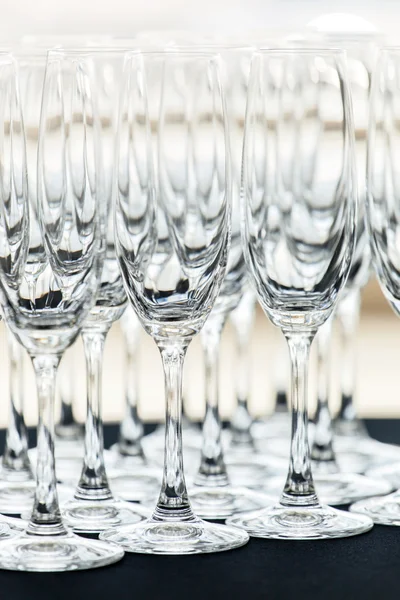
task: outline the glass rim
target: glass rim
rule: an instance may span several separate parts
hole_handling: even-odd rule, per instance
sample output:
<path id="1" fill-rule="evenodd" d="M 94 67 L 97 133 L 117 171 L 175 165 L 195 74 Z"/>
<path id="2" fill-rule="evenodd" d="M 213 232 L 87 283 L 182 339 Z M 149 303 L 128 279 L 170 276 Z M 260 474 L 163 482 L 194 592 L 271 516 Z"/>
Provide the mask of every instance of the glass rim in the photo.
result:
<path id="1" fill-rule="evenodd" d="M 400 45 L 384 45 L 380 47 L 379 46 L 378 51 L 380 53 L 394 53 L 392 54 L 400 53 Z"/>
<path id="2" fill-rule="evenodd" d="M 124 55 L 130 50 L 126 47 L 110 46 L 81 46 L 72 47 L 54 46 L 56 47 L 49 48 L 45 50 L 45 55 L 49 57 L 58 55 L 63 56 L 80 56 L 84 57 L 92 55 L 101 54 L 119 54 Z M 139 52 L 136 50 L 131 50 L 134 52 Z"/>
<path id="3" fill-rule="evenodd" d="M 323 55 L 331 55 L 346 56 L 346 51 L 344 48 L 323 46 L 313 47 L 308 47 L 292 47 L 288 48 L 282 47 L 271 47 L 259 48 L 255 50 L 254 55 L 283 54 L 283 55 L 288 54 L 308 54 L 312 55 L 313 54 L 322 56 Z"/>
<path id="4" fill-rule="evenodd" d="M 192 50 L 189 46 L 182 51 L 177 47 L 167 47 L 164 49 L 150 49 L 146 50 L 138 49 L 132 49 L 127 51 L 126 54 L 128 57 L 133 56 L 157 56 L 162 57 L 175 55 L 175 57 L 193 57 L 216 58 L 220 57 L 220 52 L 216 51 L 216 49 Z"/>

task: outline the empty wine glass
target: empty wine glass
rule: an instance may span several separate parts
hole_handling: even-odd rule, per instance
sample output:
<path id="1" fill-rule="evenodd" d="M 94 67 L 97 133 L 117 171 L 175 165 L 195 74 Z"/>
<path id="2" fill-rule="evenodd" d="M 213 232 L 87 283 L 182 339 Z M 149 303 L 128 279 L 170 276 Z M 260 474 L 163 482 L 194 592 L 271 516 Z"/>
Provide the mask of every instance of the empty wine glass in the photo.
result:
<path id="1" fill-rule="evenodd" d="M 142 502 L 156 499 L 159 491 L 161 479 L 161 473 L 158 468 L 152 467 L 143 447 L 144 425 L 139 415 L 138 408 L 139 391 L 138 380 L 139 371 L 138 356 L 140 332 L 142 328 L 140 322 L 131 306 L 128 306 L 121 318 L 120 323 L 123 336 L 126 361 L 124 370 L 125 382 L 125 413 L 119 427 L 118 442 L 111 447 L 112 456 L 106 460 L 107 464 L 128 474 L 112 477 L 112 491 L 122 498 L 127 500 Z"/>
<path id="2" fill-rule="evenodd" d="M 265 50 L 255 54 L 252 64 L 247 105 L 242 172 L 242 231 L 245 256 L 261 305 L 273 324 L 279 327 L 287 340 L 292 364 L 292 430 L 288 476 L 278 504 L 257 512 L 232 517 L 226 522 L 242 527 L 255 537 L 295 539 L 317 539 L 349 536 L 368 531 L 372 526 L 371 519 L 353 520 L 352 515 L 320 504 L 312 476 L 307 431 L 307 371 L 310 346 L 317 331 L 330 316 L 348 276 L 354 249 L 356 230 L 356 206 L 357 194 L 354 164 L 354 135 L 350 98 L 345 67 L 345 56 L 342 51 L 297 48 L 289 50 Z"/>
<path id="3" fill-rule="evenodd" d="M 375 271 L 384 294 L 397 315 L 400 311 L 400 296 L 399 271 L 400 249 L 398 239 L 400 221 L 398 209 L 399 193 L 397 178 L 396 155 L 400 140 L 398 124 L 400 102 L 400 48 L 380 49 L 372 80 L 370 108 L 370 116 L 367 145 L 367 221 Z M 351 506 L 352 511 L 369 515 L 377 523 L 388 525 L 400 525 L 400 493 L 398 491 L 388 496 L 361 501 Z M 391 466 L 378 468 L 374 473 L 384 476 L 399 486 L 400 462 Z"/>
<path id="4" fill-rule="evenodd" d="M 77 365 L 76 360 L 76 348 L 75 343 L 65 354 L 59 368 L 59 380 L 58 387 L 60 398 L 60 418 L 55 429 L 57 449 L 67 455 L 71 453 L 79 453 L 82 457 L 83 451 L 84 429 L 81 424 L 77 422 L 74 413 L 74 405 L 76 401 L 76 384 L 74 376 L 75 370 Z"/>
<path id="5" fill-rule="evenodd" d="M 104 260 L 102 268 L 98 273 L 98 291 L 95 304 L 89 312 L 82 326 L 81 333 L 85 352 L 87 369 L 87 415 L 85 427 L 85 452 L 81 474 L 73 500 L 61 504 L 61 511 L 65 522 L 77 532 L 97 533 L 114 525 L 137 522 L 143 519 L 148 513 L 140 507 L 114 497 L 107 476 L 104 457 L 102 410 L 102 369 L 103 353 L 106 337 L 113 323 L 120 318 L 126 307 L 126 297 L 114 247 L 112 200 L 115 159 L 115 137 L 118 118 L 118 99 L 125 51 L 117 49 L 97 48 L 99 49 L 85 49 L 85 53 L 89 58 L 95 84 L 96 104 L 99 117 L 99 141 L 101 145 L 101 163 L 103 182 L 98 198 L 104 214 L 104 225 L 102 233 L 102 241 L 104 248 Z M 121 474 L 125 481 L 129 477 Z"/>
<path id="6" fill-rule="evenodd" d="M 146 331 L 152 336 L 160 351 L 165 375 L 166 402 L 165 461 L 162 486 L 158 502 L 151 518 L 141 524 L 111 529 L 101 535 L 101 539 L 114 541 L 128 551 L 158 554 L 189 554 L 228 550 L 245 544 L 249 538 L 239 529 L 204 522 L 194 514 L 188 496 L 183 469 L 181 424 L 183 363 L 187 348 L 192 339 L 203 327 L 217 298 L 225 272 L 229 247 L 231 210 L 228 135 L 218 58 L 213 52 L 172 51 L 162 54 L 146 55 L 146 66 L 154 61 L 161 61 L 163 74 L 159 121 L 149 124 L 146 115 L 146 93 L 144 89 L 144 73 L 138 56 L 132 55 L 126 66 L 120 120 L 118 178 L 116 213 L 116 246 L 129 299 Z M 149 125 L 158 129 L 158 193 L 152 184 L 150 134 Z"/>
<path id="7" fill-rule="evenodd" d="M 18 515 L 32 506 L 35 488 L 35 482 L 28 454 L 28 437 L 24 417 L 24 356 L 23 349 L 7 327 L 10 398 L 9 420 L 6 435 L 5 445 L 1 462 L 0 481 L 0 513 Z"/>
<path id="8" fill-rule="evenodd" d="M 54 425 L 53 414 L 56 371 L 62 354 L 77 336 L 87 314 L 95 300 L 99 271 L 103 257 L 101 250 L 101 211 L 97 195 L 102 188 L 98 157 L 97 121 L 89 65 L 82 56 L 51 50 L 48 55 L 39 130 L 29 131 L 28 135 L 39 135 L 37 165 L 37 196 L 28 193 L 25 178 L 26 168 L 24 127 L 20 116 L 17 93 L 8 99 L 9 110 L 2 129 L 2 157 L 1 250 L 0 273 L 3 314 L 11 330 L 30 355 L 36 375 L 39 410 L 37 466 L 36 471 L 37 483 L 32 513 L 26 531 L 20 536 L 6 542 L 0 553 L 0 568 L 13 570 L 62 571 L 99 567 L 119 560 L 123 555 L 119 548 L 94 540 L 84 539 L 73 535 L 63 524 L 58 504 L 54 455 Z M 2 100 L 7 102 L 7 95 L 3 93 Z"/>
<path id="9" fill-rule="evenodd" d="M 269 498 L 262 494 L 237 485 L 249 481 L 253 486 L 255 480 L 264 479 L 269 468 L 252 456 L 234 457 L 226 467 L 221 434 L 222 426 L 219 410 L 219 355 L 221 334 L 230 312 L 237 306 L 247 284 L 246 272 L 240 236 L 239 190 L 240 184 L 240 157 L 244 130 L 243 125 L 247 86 L 251 52 L 251 48 L 231 47 L 217 47 L 222 57 L 221 67 L 226 98 L 229 132 L 231 168 L 232 216 L 231 243 L 225 277 L 214 307 L 200 334 L 203 349 L 205 370 L 205 389 L 206 409 L 203 422 L 201 455 L 197 454 L 193 461 L 198 470 L 189 491 L 194 510 L 202 517 L 212 519 L 224 519 L 231 514 L 259 508 L 268 503 Z M 201 164 L 196 167 L 201 178 L 203 172 Z M 207 179 L 203 185 L 207 185 Z"/>
<path id="10" fill-rule="evenodd" d="M 251 430 L 253 420 L 250 414 L 248 405 L 250 386 L 251 360 L 249 349 L 249 344 L 254 323 L 256 303 L 255 295 L 249 284 L 249 288 L 244 293 L 238 305 L 230 314 L 230 320 L 233 327 L 236 339 L 236 350 L 237 356 L 235 389 L 236 387 L 236 398 L 237 404 L 230 423 L 231 440 L 229 449 L 230 453 L 237 451 L 239 452 L 246 451 L 254 452 L 255 446 Z"/>

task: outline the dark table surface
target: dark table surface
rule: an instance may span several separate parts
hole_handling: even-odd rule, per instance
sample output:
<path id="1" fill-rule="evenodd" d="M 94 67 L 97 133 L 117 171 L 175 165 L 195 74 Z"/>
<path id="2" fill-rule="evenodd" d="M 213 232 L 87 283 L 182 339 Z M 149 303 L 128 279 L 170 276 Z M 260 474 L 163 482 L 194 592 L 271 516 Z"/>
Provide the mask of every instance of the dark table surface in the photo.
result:
<path id="1" fill-rule="evenodd" d="M 247 545 L 239 549 L 216 554 L 174 557 L 127 554 L 121 562 L 105 568 L 82 572 L 40 574 L 0 571 L 0 600 L 110 600 L 154 600 L 241 599 L 245 600 L 328 599 L 398 599 L 400 587 L 400 528 L 375 526 L 372 531 L 360 536 L 343 539 L 318 541 L 282 541 L 251 539 Z M 400 420 L 367 420 L 368 429 L 373 437 L 385 442 L 400 443 Z M 116 439 L 117 430 L 116 426 L 107 426 L 105 433 L 106 447 Z M 4 439 L 4 433 L 0 431 L 0 445 Z"/>

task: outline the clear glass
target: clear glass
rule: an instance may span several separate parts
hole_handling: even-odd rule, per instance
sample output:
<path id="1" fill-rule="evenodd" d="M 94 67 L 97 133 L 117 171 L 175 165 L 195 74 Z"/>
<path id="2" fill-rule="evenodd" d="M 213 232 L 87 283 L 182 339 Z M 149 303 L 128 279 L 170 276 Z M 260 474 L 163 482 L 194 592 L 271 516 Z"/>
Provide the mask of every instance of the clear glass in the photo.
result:
<path id="1" fill-rule="evenodd" d="M 349 83 L 354 107 L 355 151 L 358 178 L 357 182 L 359 198 L 358 229 L 355 253 L 344 293 L 339 300 L 335 313 L 337 327 L 339 331 L 340 348 L 339 359 L 340 403 L 338 412 L 334 420 L 335 446 L 340 464 L 345 465 L 346 470 L 363 470 L 372 465 L 381 453 L 382 447 L 369 437 L 365 424 L 357 415 L 355 403 L 357 371 L 357 333 L 360 319 L 361 299 L 361 291 L 368 281 L 371 273 L 371 262 L 370 249 L 365 224 L 365 202 L 366 188 L 365 184 L 366 168 L 366 140 L 368 127 L 371 74 L 373 70 L 377 47 L 382 41 L 377 34 L 355 35 L 341 35 L 333 32 L 326 36 L 327 41 L 345 49 L 347 58 Z M 366 443 L 370 440 L 372 445 L 368 448 Z M 328 369 L 330 365 L 326 365 L 320 368 Z M 385 462 L 384 455 L 381 460 Z"/>
<path id="2" fill-rule="evenodd" d="M 76 532 L 97 533 L 112 526 L 138 522 L 149 514 L 140 507 L 114 497 L 107 476 L 104 455 L 102 408 L 102 374 L 103 354 L 106 337 L 113 323 L 121 317 L 126 307 L 126 297 L 115 251 L 113 232 L 113 214 L 112 209 L 113 177 L 115 166 L 115 148 L 118 117 L 118 99 L 124 59 L 124 50 L 102 48 L 98 49 L 89 49 L 85 51 L 90 58 L 91 75 L 96 87 L 96 104 L 99 127 L 99 140 L 101 147 L 102 186 L 98 194 L 99 205 L 103 213 L 102 241 L 104 256 L 102 267 L 97 273 L 98 281 L 98 291 L 95 304 L 89 312 L 82 326 L 81 331 L 86 360 L 87 374 L 87 414 L 85 426 L 85 451 L 81 475 L 73 499 L 61 505 L 61 512 L 66 524 Z M 128 486 L 129 478 L 125 477 L 124 483 Z"/>
<path id="3" fill-rule="evenodd" d="M 201 333 L 201 339 L 204 353 L 206 388 L 206 412 L 203 423 L 203 436 L 200 462 L 196 446 L 189 454 L 189 448 L 185 445 L 185 456 L 190 462 L 189 467 L 200 467 L 190 490 L 191 499 L 195 512 L 204 518 L 223 519 L 239 510 L 250 510 L 265 505 L 269 498 L 243 488 L 231 487 L 224 460 L 221 433 L 222 428 L 219 413 L 219 381 L 218 360 L 221 332 L 231 310 L 237 306 L 241 297 L 246 276 L 240 237 L 239 214 L 239 185 L 240 157 L 243 133 L 243 124 L 248 75 L 251 52 L 249 48 L 234 47 L 228 48 L 210 45 L 198 51 L 221 53 L 221 78 L 226 93 L 227 117 L 229 122 L 230 162 L 232 185 L 232 215 L 231 242 L 225 278 L 211 315 Z M 195 171 L 200 189 L 206 190 L 211 184 L 209 180 L 210 167 L 203 165 L 204 161 L 202 148 L 205 144 L 202 139 L 207 134 L 205 130 L 195 131 L 196 141 L 193 167 Z M 246 468 L 254 468 L 251 460 L 244 458 L 238 466 L 242 474 Z M 179 194 L 181 186 L 178 176 L 174 174 Z M 177 52 L 186 52 L 181 47 Z"/>
<path id="4" fill-rule="evenodd" d="M 247 533 L 238 529 L 204 522 L 193 512 L 188 496 L 183 468 L 181 420 L 182 404 L 182 373 L 184 357 L 190 341 L 203 327 L 217 298 L 225 272 L 230 241 L 230 213 L 229 160 L 226 118 L 218 58 L 211 53 L 169 51 L 162 54 L 144 54 L 144 67 L 139 57 L 132 54 L 126 65 L 121 105 L 119 141 L 118 187 L 116 207 L 116 246 L 129 299 L 145 330 L 152 336 L 160 351 L 165 375 L 166 407 L 165 456 L 163 479 L 158 502 L 152 516 L 142 523 L 124 528 L 115 528 L 101 534 L 101 539 L 115 541 L 127 551 L 156 554 L 189 554 L 221 551 L 239 547 L 248 541 Z M 148 121 L 144 84 L 145 73 L 159 66 L 162 74 L 162 88 L 158 123 Z M 157 128 L 158 186 L 152 186 L 151 165 L 150 125 Z"/>
<path id="5" fill-rule="evenodd" d="M 11 330 L 30 355 L 36 375 L 39 411 L 36 477 L 37 482 L 32 512 L 26 532 L 6 542 L 0 551 L 0 568 L 23 571 L 64 571 L 98 567 L 115 562 L 124 556 L 120 549 L 95 540 L 83 539 L 73 535 L 65 526 L 59 510 L 54 459 L 54 396 L 56 371 L 63 352 L 74 341 L 96 297 L 98 276 L 103 256 L 101 249 L 102 216 L 97 195 L 101 188 L 101 175 L 98 163 L 97 117 L 94 105 L 93 80 L 87 58 L 77 53 L 71 54 L 55 51 L 48 54 L 40 120 L 31 128 L 24 130 L 16 82 L 6 87 L 8 93 L 2 106 L 1 155 L 9 160 L 3 164 L 1 175 L 1 258 L 0 262 L 1 300 L 4 317 Z M 27 186 L 26 173 L 35 173 L 37 168 L 37 190 Z M 2 78 L 10 71 L 10 62 L 2 71 Z M 25 152 L 25 143 L 29 138 L 30 152 Z"/>
<path id="6" fill-rule="evenodd" d="M 307 373 L 310 345 L 317 331 L 331 315 L 349 272 L 355 244 L 357 191 L 354 164 L 353 129 L 351 104 L 347 79 L 344 53 L 340 51 L 296 48 L 284 51 L 261 51 L 253 56 L 246 116 L 242 174 L 242 230 L 245 258 L 262 307 L 272 323 L 280 328 L 288 343 L 292 368 L 291 390 L 292 428 L 288 476 L 278 504 L 248 515 L 231 517 L 227 522 L 243 528 L 256 537 L 291 539 L 318 539 L 349 536 L 367 531 L 373 526 L 370 519 L 354 519 L 354 515 L 333 509 L 319 502 L 312 474 L 308 436 L 307 397 Z"/>
<path id="7" fill-rule="evenodd" d="M 84 429 L 81 424 L 76 421 L 74 413 L 74 404 L 76 401 L 76 395 L 75 380 L 74 376 L 76 364 L 76 348 L 74 344 L 65 354 L 59 368 L 58 381 L 58 389 L 60 397 L 60 419 L 56 426 L 56 451 L 65 454 L 73 453 L 78 451 L 81 452 L 81 446 L 83 449 Z"/>
<path id="8" fill-rule="evenodd" d="M 391 490 L 391 484 L 381 477 L 373 478 L 351 472 L 351 465 L 347 465 L 349 470 L 343 473 L 341 464 L 346 463 L 347 456 L 343 457 L 336 452 L 336 442 L 333 430 L 329 405 L 331 364 L 331 342 L 333 317 L 330 317 L 320 328 L 316 339 L 318 360 L 317 371 L 318 380 L 317 391 L 317 406 L 311 445 L 311 456 L 315 482 L 319 495 L 323 502 L 332 505 L 341 505 L 348 504 L 367 497 L 388 494 Z"/>
<path id="9" fill-rule="evenodd" d="M 138 354 L 141 325 L 132 307 L 128 306 L 120 320 L 121 329 L 123 336 L 126 362 L 124 371 L 125 377 L 125 413 L 119 428 L 118 442 L 111 447 L 112 456 L 106 462 L 122 473 L 112 478 L 112 484 L 113 492 L 125 500 L 141 502 L 148 501 L 155 501 L 160 487 L 161 479 L 161 471 L 156 466 L 151 464 L 143 448 L 144 426 L 139 414 L 138 407 L 139 392 L 138 377 L 139 371 Z"/>
<path id="10" fill-rule="evenodd" d="M 23 388 L 24 376 L 24 356 L 23 349 L 11 332 L 7 328 L 10 396 L 9 418 L 0 474 L 0 512 L 13 515 L 19 515 L 33 505 L 35 482 L 28 454 L 28 440 L 27 431 L 24 419 L 24 392 Z"/>
<path id="11" fill-rule="evenodd" d="M 367 144 L 367 222 L 375 271 L 383 293 L 396 314 L 400 316 L 400 286 L 398 274 L 398 266 L 400 258 L 400 250 L 397 238 L 400 223 L 398 211 L 399 193 L 396 176 L 396 155 L 400 140 L 398 124 L 400 101 L 400 48 L 387 48 L 379 51 L 371 87 L 370 119 Z M 369 515 L 377 523 L 389 525 L 400 525 L 400 494 L 396 492 L 389 496 L 361 501 L 351 507 L 352 511 Z M 394 467 L 388 477 L 393 478 Z M 387 469 L 378 470 L 387 475 Z M 400 462 L 397 469 L 400 471 Z"/>
<path id="12" fill-rule="evenodd" d="M 286 343 L 279 331 L 274 331 L 272 335 L 274 336 L 274 371 L 271 382 L 275 399 L 275 405 L 273 413 L 254 421 L 252 429 L 253 436 L 256 441 L 259 448 L 264 452 L 268 452 L 287 457 L 289 452 L 289 444 L 287 441 L 290 434 L 291 420 L 289 401 L 290 362 Z"/>
<path id="13" fill-rule="evenodd" d="M 31 203 L 36 204 L 37 184 L 37 151 L 38 129 L 46 64 L 47 49 L 44 38 L 41 45 L 35 47 L 23 41 L 14 51 L 17 56 L 21 103 L 25 129 L 29 133 L 25 136 L 27 157 L 28 177 L 28 190 Z M 65 473 L 70 474 L 72 468 L 76 467 L 76 461 L 69 457 L 78 454 L 80 459 L 83 455 L 83 442 L 81 446 L 74 440 L 69 444 L 65 439 L 61 441 L 56 434 L 55 451 L 59 459 L 57 463 L 57 475 L 60 480 L 66 480 Z M 33 470 L 37 461 L 37 455 L 36 448 L 28 450 Z M 32 244 L 36 243 L 33 236 L 37 236 L 36 228 L 31 228 Z M 63 378 L 63 366 L 58 377 Z M 69 372 L 68 378 L 72 378 Z"/>

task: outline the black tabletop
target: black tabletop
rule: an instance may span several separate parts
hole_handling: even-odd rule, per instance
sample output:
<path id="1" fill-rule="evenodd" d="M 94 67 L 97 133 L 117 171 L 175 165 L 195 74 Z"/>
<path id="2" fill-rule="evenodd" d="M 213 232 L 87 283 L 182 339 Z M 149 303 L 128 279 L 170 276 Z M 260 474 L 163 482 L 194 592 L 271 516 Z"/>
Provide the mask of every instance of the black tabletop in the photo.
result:
<path id="1" fill-rule="evenodd" d="M 166 600 L 229 599 L 258 600 L 315 599 L 321 600 L 366 599 L 398 600 L 400 585 L 400 528 L 377 526 L 364 535 L 344 539 L 320 541 L 282 541 L 251 539 L 247 545 L 239 549 L 219 554 L 169 557 L 127 554 L 121 562 L 106 568 L 80 572 L 35 574 L 0 571 L 0 600 L 110 600 Z M 367 420 L 367 425 L 371 435 L 382 441 L 400 443 L 400 420 Z M 105 433 L 106 447 L 115 440 L 117 428 L 109 425 Z M 3 439 L 0 433 L 0 445 Z"/>

